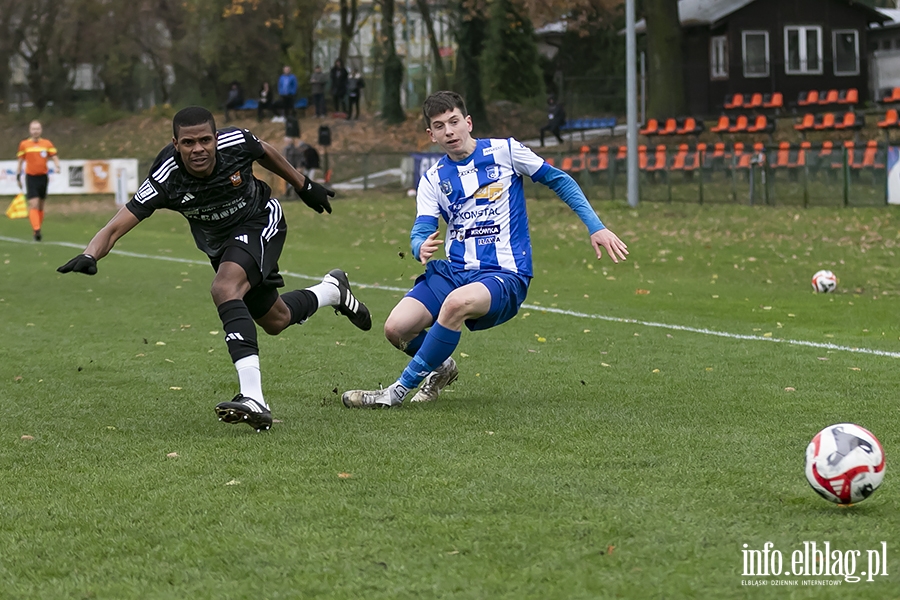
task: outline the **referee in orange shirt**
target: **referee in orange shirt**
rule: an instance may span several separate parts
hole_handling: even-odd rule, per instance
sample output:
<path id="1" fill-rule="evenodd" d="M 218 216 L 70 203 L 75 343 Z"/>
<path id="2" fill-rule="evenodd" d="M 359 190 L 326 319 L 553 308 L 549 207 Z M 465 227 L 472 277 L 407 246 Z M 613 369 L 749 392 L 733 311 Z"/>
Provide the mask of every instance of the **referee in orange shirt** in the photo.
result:
<path id="1" fill-rule="evenodd" d="M 25 189 L 29 205 L 29 219 L 33 228 L 35 241 L 42 241 L 41 229 L 44 213 L 44 207 L 48 185 L 48 159 L 53 158 L 57 174 L 61 172 L 60 162 L 57 155 L 57 150 L 49 140 L 42 138 L 42 127 L 39 121 L 35 120 L 30 123 L 29 132 L 31 136 L 20 143 L 18 151 L 17 182 L 22 190 L 21 176 L 23 164 L 26 177 Z"/>

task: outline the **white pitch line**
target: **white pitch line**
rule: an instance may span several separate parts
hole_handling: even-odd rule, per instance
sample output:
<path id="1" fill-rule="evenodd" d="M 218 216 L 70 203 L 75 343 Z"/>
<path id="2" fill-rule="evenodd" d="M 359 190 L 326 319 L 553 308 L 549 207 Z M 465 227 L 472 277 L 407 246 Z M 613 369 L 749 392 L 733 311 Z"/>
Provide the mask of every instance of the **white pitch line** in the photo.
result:
<path id="1" fill-rule="evenodd" d="M 737 340 L 770 342 L 821 349 L 896 358 L 900 358 L 900 352 L 894 352 L 867 348 L 844 346 L 835 344 L 741 334 L 737 334 L 721 331 L 626 318 L 593 314 L 523 303 L 522 308 L 573 317 L 619 323 L 623 323 L 719 337 Z M 110 253 L 137 258 L 158 260 L 197 265 L 209 265 L 208 261 L 153 255 L 118 250 L 114 250 Z M 376 289 L 406 293 L 410 288 L 372 284 L 353 283 L 354 286 L 361 289 Z M 310 281 L 320 281 L 322 276 L 313 276 L 285 271 L 279 271 L 284 275 Z M 66 242 L 41 242 L 42 245 L 54 245 L 79 249 L 83 249 L 83 245 Z M 0 236 L 0 241 L 33 244 L 30 240 Z"/>

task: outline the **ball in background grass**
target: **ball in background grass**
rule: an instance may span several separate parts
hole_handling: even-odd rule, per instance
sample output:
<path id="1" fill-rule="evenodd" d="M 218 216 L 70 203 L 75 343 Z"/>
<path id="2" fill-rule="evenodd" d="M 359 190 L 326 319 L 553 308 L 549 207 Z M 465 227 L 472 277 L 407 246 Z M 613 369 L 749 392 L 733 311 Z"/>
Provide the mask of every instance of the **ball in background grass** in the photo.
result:
<path id="1" fill-rule="evenodd" d="M 833 292 L 836 288 L 838 281 L 833 272 L 829 270 L 820 270 L 814 274 L 811 281 L 813 289 L 818 293 L 826 293 Z"/>
<path id="2" fill-rule="evenodd" d="M 882 483 L 885 471 L 885 459 L 882 445 L 871 432 L 855 424 L 842 423 L 826 427 L 815 436 L 807 447 L 806 456 L 806 477 L 812 488 L 825 499 L 841 505 L 847 505 L 859 502 L 870 496 Z"/>

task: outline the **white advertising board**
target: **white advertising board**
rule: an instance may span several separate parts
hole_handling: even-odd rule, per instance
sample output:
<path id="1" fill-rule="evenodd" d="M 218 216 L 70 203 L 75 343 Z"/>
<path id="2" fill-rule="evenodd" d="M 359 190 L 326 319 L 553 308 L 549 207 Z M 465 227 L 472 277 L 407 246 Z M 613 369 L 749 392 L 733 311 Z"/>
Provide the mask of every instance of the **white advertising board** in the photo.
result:
<path id="1" fill-rule="evenodd" d="M 117 194 L 117 201 L 125 202 L 137 191 L 139 183 L 138 176 L 138 159 L 118 159 L 84 160 L 60 160 L 61 173 L 56 172 L 54 161 L 49 161 L 48 195 L 65 194 Z M 19 161 L 13 160 L 0 161 L 0 195 L 15 195 L 21 191 L 16 180 L 16 169 Z M 121 196 L 129 196 L 122 201 Z M 21 184 L 24 186 L 24 175 Z"/>

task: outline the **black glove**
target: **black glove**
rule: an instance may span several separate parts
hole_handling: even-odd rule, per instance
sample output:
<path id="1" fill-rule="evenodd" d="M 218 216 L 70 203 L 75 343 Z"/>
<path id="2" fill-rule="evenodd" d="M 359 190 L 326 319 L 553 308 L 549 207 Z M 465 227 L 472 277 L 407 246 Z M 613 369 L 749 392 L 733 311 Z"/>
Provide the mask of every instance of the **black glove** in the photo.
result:
<path id="1" fill-rule="evenodd" d="M 305 186 L 301 189 L 295 187 L 295 190 L 302 201 L 318 213 L 326 212 L 332 214 L 332 208 L 328 199 L 330 197 L 334 197 L 335 192 L 313 181 L 307 176 Z"/>
<path id="2" fill-rule="evenodd" d="M 74 271 L 89 275 L 93 275 L 97 273 L 97 262 L 95 258 L 86 254 L 80 254 L 63 265 L 56 270 L 61 273 L 66 273 Z"/>

